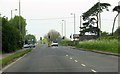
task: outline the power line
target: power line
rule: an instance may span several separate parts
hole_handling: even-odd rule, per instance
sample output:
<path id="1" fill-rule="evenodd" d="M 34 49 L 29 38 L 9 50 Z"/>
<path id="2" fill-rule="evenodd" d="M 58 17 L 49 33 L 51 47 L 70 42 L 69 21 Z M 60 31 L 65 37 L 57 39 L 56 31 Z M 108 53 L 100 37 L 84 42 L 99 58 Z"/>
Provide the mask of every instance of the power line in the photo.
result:
<path id="1" fill-rule="evenodd" d="M 63 19 L 69 19 L 74 17 L 60 17 L 58 18 L 51 18 L 39 19 L 25 19 L 28 20 L 52 20 Z"/>
<path id="2" fill-rule="evenodd" d="M 113 21 L 115 19 L 100 19 L 103 21 Z M 116 21 L 120 21 L 120 20 L 116 20 Z"/>

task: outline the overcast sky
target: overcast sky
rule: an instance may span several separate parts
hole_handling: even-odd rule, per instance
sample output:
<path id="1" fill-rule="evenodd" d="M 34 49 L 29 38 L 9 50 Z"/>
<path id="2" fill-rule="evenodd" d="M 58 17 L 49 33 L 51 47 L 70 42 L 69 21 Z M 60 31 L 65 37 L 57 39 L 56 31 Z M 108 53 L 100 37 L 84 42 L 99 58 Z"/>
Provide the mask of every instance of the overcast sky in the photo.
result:
<path id="1" fill-rule="evenodd" d="M 74 22 L 73 15 L 70 15 L 70 13 L 75 13 L 76 15 L 76 32 L 78 35 L 79 31 L 79 27 L 80 23 L 79 19 L 80 15 L 85 12 L 89 9 L 96 3 L 99 1 L 97 0 L 21 0 L 21 14 L 26 20 L 27 24 L 26 28 L 30 34 L 36 35 L 37 39 L 42 36 L 42 37 L 46 34 L 47 34 L 49 30 L 54 29 L 59 32 L 61 33 L 61 23 L 63 23 L 62 20 L 66 20 L 67 30 L 66 28 L 67 33 L 66 34 L 69 39 L 70 34 L 73 34 L 74 32 Z M 113 12 L 112 9 L 117 5 L 120 0 L 101 0 L 101 2 L 109 3 L 113 6 L 109 7 L 110 11 L 109 12 L 105 11 L 101 13 L 102 25 L 101 27 L 102 31 L 111 32 L 113 21 L 114 18 L 117 13 L 118 12 Z M 0 0 L 0 13 L 4 16 L 8 17 L 10 20 L 11 14 L 11 10 L 16 9 L 18 9 L 18 4 L 19 0 Z M 13 16 L 18 15 L 18 11 L 14 11 L 13 14 Z M 118 26 L 118 20 L 117 19 L 115 26 L 115 30 Z"/>

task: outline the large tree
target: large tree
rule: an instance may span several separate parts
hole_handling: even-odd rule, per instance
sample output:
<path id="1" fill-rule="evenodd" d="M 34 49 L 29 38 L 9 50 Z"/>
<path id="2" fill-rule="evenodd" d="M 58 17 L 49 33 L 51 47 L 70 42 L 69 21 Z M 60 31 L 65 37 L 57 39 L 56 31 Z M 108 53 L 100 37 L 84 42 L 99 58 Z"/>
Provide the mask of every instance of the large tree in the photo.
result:
<path id="1" fill-rule="evenodd" d="M 5 52 L 11 52 L 16 50 L 17 49 L 21 48 L 21 46 L 22 46 L 20 41 L 21 41 L 22 38 L 21 37 L 20 31 L 12 25 L 10 25 L 10 23 L 7 18 L 3 17 L 2 20 L 2 51 Z"/>
<path id="2" fill-rule="evenodd" d="M 104 11 L 102 10 L 106 9 L 108 12 L 108 6 L 112 6 L 108 3 L 98 3 L 100 2 L 97 3 L 91 8 L 86 12 L 85 13 L 84 12 L 82 16 L 84 21 L 88 21 L 83 24 L 85 25 L 85 23 L 87 27 L 88 27 L 90 28 L 85 28 L 85 26 L 84 26 L 80 28 L 83 29 L 83 28 L 85 29 L 81 31 L 81 33 L 92 32 L 96 33 L 97 32 L 98 37 L 99 35 L 99 33 L 100 31 L 98 23 L 99 20 L 98 17 L 99 19 L 98 14 L 102 12 Z M 97 22 L 92 22 L 94 20 Z M 95 23 L 97 25 L 95 28 Z M 91 22 L 91 20 L 92 20 L 92 21 Z M 93 25 L 92 26 L 92 24 L 93 24 Z"/>
<path id="3" fill-rule="evenodd" d="M 27 26 L 26 21 L 22 16 L 15 16 L 14 18 L 10 20 L 10 24 L 17 28 L 19 31 L 20 29 L 20 33 L 24 36 L 23 37 L 26 35 L 26 24 Z M 20 20 L 20 25 L 19 23 Z"/>
<path id="4" fill-rule="evenodd" d="M 49 40 L 52 41 L 57 41 L 60 36 L 60 33 L 55 30 L 50 30 L 47 35 Z"/>
<path id="5" fill-rule="evenodd" d="M 115 36 L 120 36 L 120 26 L 119 26 L 114 33 Z"/>
<path id="6" fill-rule="evenodd" d="M 2 48 L 3 52 L 10 52 L 14 51 L 18 49 L 21 49 L 23 45 L 24 41 L 25 32 L 26 28 L 25 29 L 26 23 L 23 17 L 20 16 L 21 17 L 20 22 L 21 20 L 21 24 L 20 25 L 22 29 L 19 29 L 19 18 L 18 20 L 19 16 L 15 16 L 13 19 L 8 20 L 8 18 L 4 17 L 2 17 Z"/>
<path id="7" fill-rule="evenodd" d="M 113 34 L 114 28 L 116 19 L 120 13 L 120 6 L 115 6 L 113 9 L 113 11 L 115 11 L 119 13 L 115 16 L 112 29 L 112 36 Z"/>

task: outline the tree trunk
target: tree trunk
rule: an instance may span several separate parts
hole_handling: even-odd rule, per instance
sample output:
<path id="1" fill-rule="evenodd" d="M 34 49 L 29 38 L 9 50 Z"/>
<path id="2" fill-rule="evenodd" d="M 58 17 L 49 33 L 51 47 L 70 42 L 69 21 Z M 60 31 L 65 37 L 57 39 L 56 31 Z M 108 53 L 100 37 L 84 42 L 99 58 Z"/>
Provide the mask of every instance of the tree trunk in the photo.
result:
<path id="1" fill-rule="evenodd" d="M 119 12 L 114 19 L 112 30 L 112 35 L 113 37 L 113 33 L 115 24 L 116 19 L 119 14 Z"/>
<path id="2" fill-rule="evenodd" d="M 98 12 L 96 18 L 97 16 L 97 29 L 99 29 L 98 22 Z M 99 38 L 100 35 L 99 30 L 97 30 L 97 35 Z"/>

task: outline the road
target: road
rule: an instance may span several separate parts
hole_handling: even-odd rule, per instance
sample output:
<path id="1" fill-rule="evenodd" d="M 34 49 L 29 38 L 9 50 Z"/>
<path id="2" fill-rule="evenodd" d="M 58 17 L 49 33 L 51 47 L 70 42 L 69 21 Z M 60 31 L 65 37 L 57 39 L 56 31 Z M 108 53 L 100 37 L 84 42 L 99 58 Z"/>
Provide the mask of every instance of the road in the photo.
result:
<path id="1" fill-rule="evenodd" d="M 38 46 L 29 53 L 22 58 L 18 61 L 11 65 L 11 66 L 4 70 L 4 72 L 118 72 L 118 57 L 116 56 L 102 54 L 94 53 L 96 52 L 84 51 L 80 50 L 72 49 L 69 47 L 61 47 L 63 46 L 55 47 L 47 47 L 47 45 L 41 45 L 43 46 Z"/>

